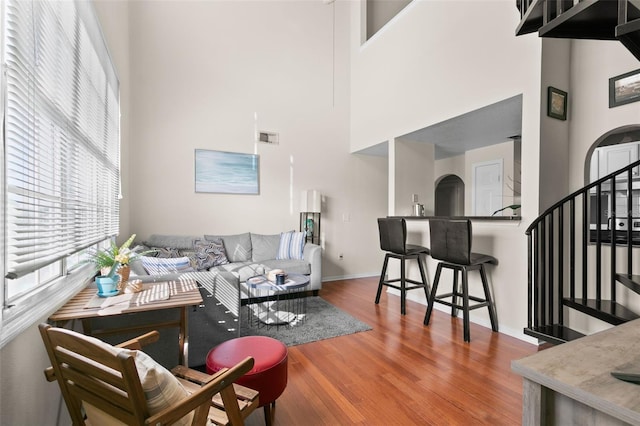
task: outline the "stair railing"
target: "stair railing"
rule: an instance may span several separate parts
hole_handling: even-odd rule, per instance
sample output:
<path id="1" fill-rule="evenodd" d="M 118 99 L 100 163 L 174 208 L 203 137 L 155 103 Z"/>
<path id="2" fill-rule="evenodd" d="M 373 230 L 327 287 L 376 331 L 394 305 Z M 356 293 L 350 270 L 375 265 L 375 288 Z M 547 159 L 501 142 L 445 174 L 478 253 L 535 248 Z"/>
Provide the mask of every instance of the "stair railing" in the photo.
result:
<path id="1" fill-rule="evenodd" d="M 633 223 L 634 213 L 633 209 L 632 182 L 640 165 L 637 161 L 578 190 L 556 203 L 535 219 L 526 231 L 528 243 L 528 316 L 525 333 L 552 343 L 559 343 L 582 336 L 579 332 L 572 330 L 565 325 L 564 306 L 568 306 L 615 324 L 616 319 L 611 320 L 610 315 L 599 312 L 624 309 L 617 304 L 616 283 L 616 263 L 625 263 L 628 276 L 632 276 Z M 616 216 L 615 189 L 626 188 L 626 215 Z M 626 232 L 617 231 L 618 222 L 627 222 Z M 603 290 L 608 286 L 608 300 L 603 299 Z M 607 202 L 602 199 L 608 188 L 610 195 Z M 610 266 L 609 271 L 602 271 L 605 260 Z M 607 256 L 602 248 L 609 247 Z M 619 250 L 622 256 L 618 259 Z"/>

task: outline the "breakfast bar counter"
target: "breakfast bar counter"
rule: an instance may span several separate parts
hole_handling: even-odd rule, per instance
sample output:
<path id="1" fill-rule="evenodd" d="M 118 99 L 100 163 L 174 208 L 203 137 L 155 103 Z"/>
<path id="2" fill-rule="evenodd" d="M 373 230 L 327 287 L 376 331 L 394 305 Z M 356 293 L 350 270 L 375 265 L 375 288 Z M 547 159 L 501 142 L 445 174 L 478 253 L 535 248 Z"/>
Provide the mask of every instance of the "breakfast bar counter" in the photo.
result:
<path id="1" fill-rule="evenodd" d="M 525 358 L 512 362 L 512 370 L 523 377 L 523 425 L 559 424 L 564 425 L 620 425 L 627 424 L 640 425 L 640 385 L 619 380 L 611 375 L 611 371 L 640 372 L 640 319 L 544 350 Z"/>

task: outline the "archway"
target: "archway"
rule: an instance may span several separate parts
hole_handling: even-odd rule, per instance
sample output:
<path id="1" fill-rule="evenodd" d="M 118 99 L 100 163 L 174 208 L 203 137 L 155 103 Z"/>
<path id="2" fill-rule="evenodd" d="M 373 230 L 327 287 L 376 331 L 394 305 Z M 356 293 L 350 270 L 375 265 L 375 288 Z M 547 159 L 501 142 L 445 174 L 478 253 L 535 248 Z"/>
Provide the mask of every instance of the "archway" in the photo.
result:
<path id="1" fill-rule="evenodd" d="M 435 216 L 464 216 L 464 211 L 465 197 L 464 193 L 465 189 L 463 180 L 459 176 L 451 174 L 452 175 L 446 175 L 438 180 L 436 183 L 435 196 L 435 207 L 434 212 Z"/>
<path id="2" fill-rule="evenodd" d="M 640 124 L 620 127 L 606 133 L 596 140 L 589 150 L 585 163 L 585 183 L 590 183 L 610 174 L 640 159 Z M 616 178 L 616 185 L 612 187 L 608 182 L 602 185 L 600 196 L 600 223 L 597 225 L 598 204 L 595 189 L 591 191 L 590 200 L 589 222 L 592 229 L 608 230 L 610 226 L 609 219 L 615 210 L 616 216 L 623 217 L 627 215 L 627 210 L 631 209 L 633 217 L 640 217 L 640 170 L 633 170 L 633 187 L 631 201 L 633 205 L 628 208 L 626 189 L 626 175 Z M 620 221 L 626 225 L 625 220 Z M 619 186 L 617 180 L 621 181 Z"/>

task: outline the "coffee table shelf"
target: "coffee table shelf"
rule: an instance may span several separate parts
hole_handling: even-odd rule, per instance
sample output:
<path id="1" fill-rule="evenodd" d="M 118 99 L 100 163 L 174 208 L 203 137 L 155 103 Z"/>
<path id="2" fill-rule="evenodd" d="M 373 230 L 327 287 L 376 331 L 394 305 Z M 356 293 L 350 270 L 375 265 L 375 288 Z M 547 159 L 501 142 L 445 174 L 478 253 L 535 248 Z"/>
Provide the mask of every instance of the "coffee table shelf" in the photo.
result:
<path id="1" fill-rule="evenodd" d="M 248 312 L 248 322 L 251 327 L 272 326 L 294 326 L 305 321 L 306 313 L 306 299 L 304 293 L 310 281 L 308 276 L 300 274 L 288 274 L 284 284 L 276 284 L 262 275 L 250 278 L 246 282 L 248 289 L 248 300 L 246 305 Z"/>

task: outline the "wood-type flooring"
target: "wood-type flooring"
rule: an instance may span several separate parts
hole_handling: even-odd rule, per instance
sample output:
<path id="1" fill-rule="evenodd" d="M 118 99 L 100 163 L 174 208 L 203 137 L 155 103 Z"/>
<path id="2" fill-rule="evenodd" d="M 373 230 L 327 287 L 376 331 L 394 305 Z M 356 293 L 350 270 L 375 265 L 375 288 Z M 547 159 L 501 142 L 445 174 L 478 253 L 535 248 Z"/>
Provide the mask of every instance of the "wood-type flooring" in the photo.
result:
<path id="1" fill-rule="evenodd" d="M 463 342 L 462 320 L 435 309 L 429 327 L 423 325 L 426 306 L 407 300 L 407 315 L 401 317 L 399 297 L 384 292 L 378 306 L 374 302 L 378 277 L 324 282 L 319 296 L 372 326 L 373 330 L 296 346 L 289 348 L 288 386 L 276 403 L 275 426 L 352 425 L 517 425 L 521 423 L 522 405 L 522 378 L 511 371 L 510 361 L 535 353 L 539 347 L 471 323 L 471 343 Z M 248 426 L 265 425 L 261 407 L 247 419 Z"/>

